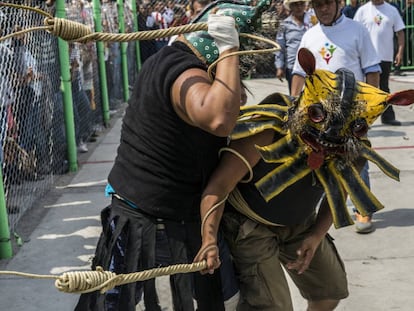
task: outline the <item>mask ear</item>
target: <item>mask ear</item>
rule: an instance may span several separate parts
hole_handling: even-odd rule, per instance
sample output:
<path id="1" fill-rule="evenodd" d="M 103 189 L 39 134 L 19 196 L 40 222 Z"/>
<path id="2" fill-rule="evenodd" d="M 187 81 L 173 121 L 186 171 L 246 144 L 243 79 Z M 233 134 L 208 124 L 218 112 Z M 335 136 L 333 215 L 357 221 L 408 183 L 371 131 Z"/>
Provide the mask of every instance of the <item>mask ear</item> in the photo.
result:
<path id="1" fill-rule="evenodd" d="M 299 63 L 306 73 L 307 75 L 311 75 L 313 74 L 315 70 L 316 62 L 314 56 L 311 51 L 305 48 L 301 48 L 298 52 L 298 59 Z"/>
<path id="2" fill-rule="evenodd" d="M 413 104 L 414 104 L 414 90 L 404 90 L 406 91 L 402 91 L 394 93 L 389 95 L 387 99 L 387 103 L 394 105 L 401 106 L 407 106 Z"/>

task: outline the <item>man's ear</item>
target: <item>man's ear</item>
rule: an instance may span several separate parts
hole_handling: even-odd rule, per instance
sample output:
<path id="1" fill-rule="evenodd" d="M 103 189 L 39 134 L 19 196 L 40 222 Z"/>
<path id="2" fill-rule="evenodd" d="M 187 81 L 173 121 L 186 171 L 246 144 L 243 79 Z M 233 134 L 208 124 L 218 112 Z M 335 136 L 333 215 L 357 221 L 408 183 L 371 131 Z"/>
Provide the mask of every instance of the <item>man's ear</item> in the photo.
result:
<path id="1" fill-rule="evenodd" d="M 413 104 L 414 104 L 414 90 L 405 90 L 403 91 L 397 92 L 389 95 L 387 99 L 387 103 L 394 105 L 401 106 L 407 106 Z"/>
<path id="2" fill-rule="evenodd" d="M 306 73 L 307 75 L 311 75 L 313 74 L 315 70 L 316 62 L 315 58 L 311 51 L 305 48 L 301 48 L 298 52 L 298 59 L 299 63 Z"/>

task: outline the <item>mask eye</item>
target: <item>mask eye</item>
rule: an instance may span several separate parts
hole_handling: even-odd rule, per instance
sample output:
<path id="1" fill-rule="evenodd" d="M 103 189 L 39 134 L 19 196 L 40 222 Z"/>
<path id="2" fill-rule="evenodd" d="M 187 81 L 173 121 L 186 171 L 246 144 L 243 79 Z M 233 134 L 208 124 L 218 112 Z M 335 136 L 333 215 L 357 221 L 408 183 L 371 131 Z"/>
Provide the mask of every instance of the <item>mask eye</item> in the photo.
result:
<path id="1" fill-rule="evenodd" d="M 308 109 L 308 115 L 311 121 L 312 121 L 315 123 L 319 123 L 325 120 L 326 116 L 325 112 L 321 104 L 312 104 Z"/>
<path id="2" fill-rule="evenodd" d="M 364 136 L 366 135 L 368 130 L 368 126 L 365 120 L 363 119 L 359 119 L 355 121 L 354 122 L 352 125 L 352 131 L 353 135 L 359 138 Z"/>

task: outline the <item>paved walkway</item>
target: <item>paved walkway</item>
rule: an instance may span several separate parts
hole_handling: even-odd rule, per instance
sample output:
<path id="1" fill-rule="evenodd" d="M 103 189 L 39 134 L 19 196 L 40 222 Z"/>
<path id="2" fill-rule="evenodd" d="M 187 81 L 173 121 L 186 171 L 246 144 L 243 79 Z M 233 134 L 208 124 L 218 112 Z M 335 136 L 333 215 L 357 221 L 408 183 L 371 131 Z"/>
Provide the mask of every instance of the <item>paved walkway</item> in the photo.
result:
<path id="1" fill-rule="evenodd" d="M 384 126 L 377 122 L 372 128 L 369 134 L 373 145 L 382 155 L 401 170 L 401 179 L 399 183 L 388 178 L 372 164 L 370 172 L 373 193 L 386 205 L 385 209 L 374 216 L 376 231 L 368 235 L 357 235 L 352 227 L 331 231 L 339 251 L 344 259 L 349 279 L 350 296 L 340 304 L 337 310 L 397 310 L 412 311 L 414 304 L 414 192 L 412 188 L 414 184 L 414 109 L 396 107 L 397 116 L 404 124 L 400 127 Z M 80 156 L 81 166 L 78 172 L 64 176 L 56 181 L 56 186 L 25 219 L 27 235 L 21 234 L 26 242 L 11 260 L 0 260 L 0 270 L 16 271 L 49 275 L 59 275 L 67 271 L 88 270 L 100 230 L 99 211 L 110 202 L 103 194 L 107 176 L 115 157 L 119 139 L 121 120 L 119 116 L 113 119 L 111 128 L 104 131 L 95 143 L 89 145 L 90 153 Z M 59 292 L 54 286 L 54 280 L 40 280 L 0 276 L 0 309 L 10 311 L 72 311 L 77 301 L 78 296 Z M 255 98 L 249 95 L 249 103 L 258 102 L 267 94 L 274 91 L 286 92 L 286 84 L 275 79 L 246 81 Z M 414 72 L 404 77 L 391 77 L 391 91 L 414 88 Z M 162 306 L 167 310 L 172 310 L 167 277 L 157 280 Z M 292 288 L 295 310 L 305 310 L 305 303 L 296 290 Z"/>

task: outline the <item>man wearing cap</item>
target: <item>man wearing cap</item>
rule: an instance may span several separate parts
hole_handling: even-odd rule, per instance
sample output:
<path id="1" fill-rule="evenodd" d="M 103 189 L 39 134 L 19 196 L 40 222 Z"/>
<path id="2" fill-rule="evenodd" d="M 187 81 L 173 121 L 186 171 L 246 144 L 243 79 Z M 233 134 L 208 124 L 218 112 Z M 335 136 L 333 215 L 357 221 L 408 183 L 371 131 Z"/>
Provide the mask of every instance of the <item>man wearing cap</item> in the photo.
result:
<path id="1" fill-rule="evenodd" d="M 316 61 L 316 68 L 328 70 L 334 72 L 340 68 L 347 68 L 353 72 L 357 80 L 366 82 L 378 88 L 380 68 L 379 66 L 380 60 L 376 53 L 368 32 L 362 25 L 346 17 L 340 13 L 340 9 L 339 0 L 313 0 L 312 4 L 319 23 L 307 31 L 302 38 L 299 48 L 305 47 L 311 51 L 315 57 Z M 293 70 L 292 87 L 291 92 L 293 96 L 298 96 L 304 85 L 304 78 L 305 74 L 296 59 Z"/>

